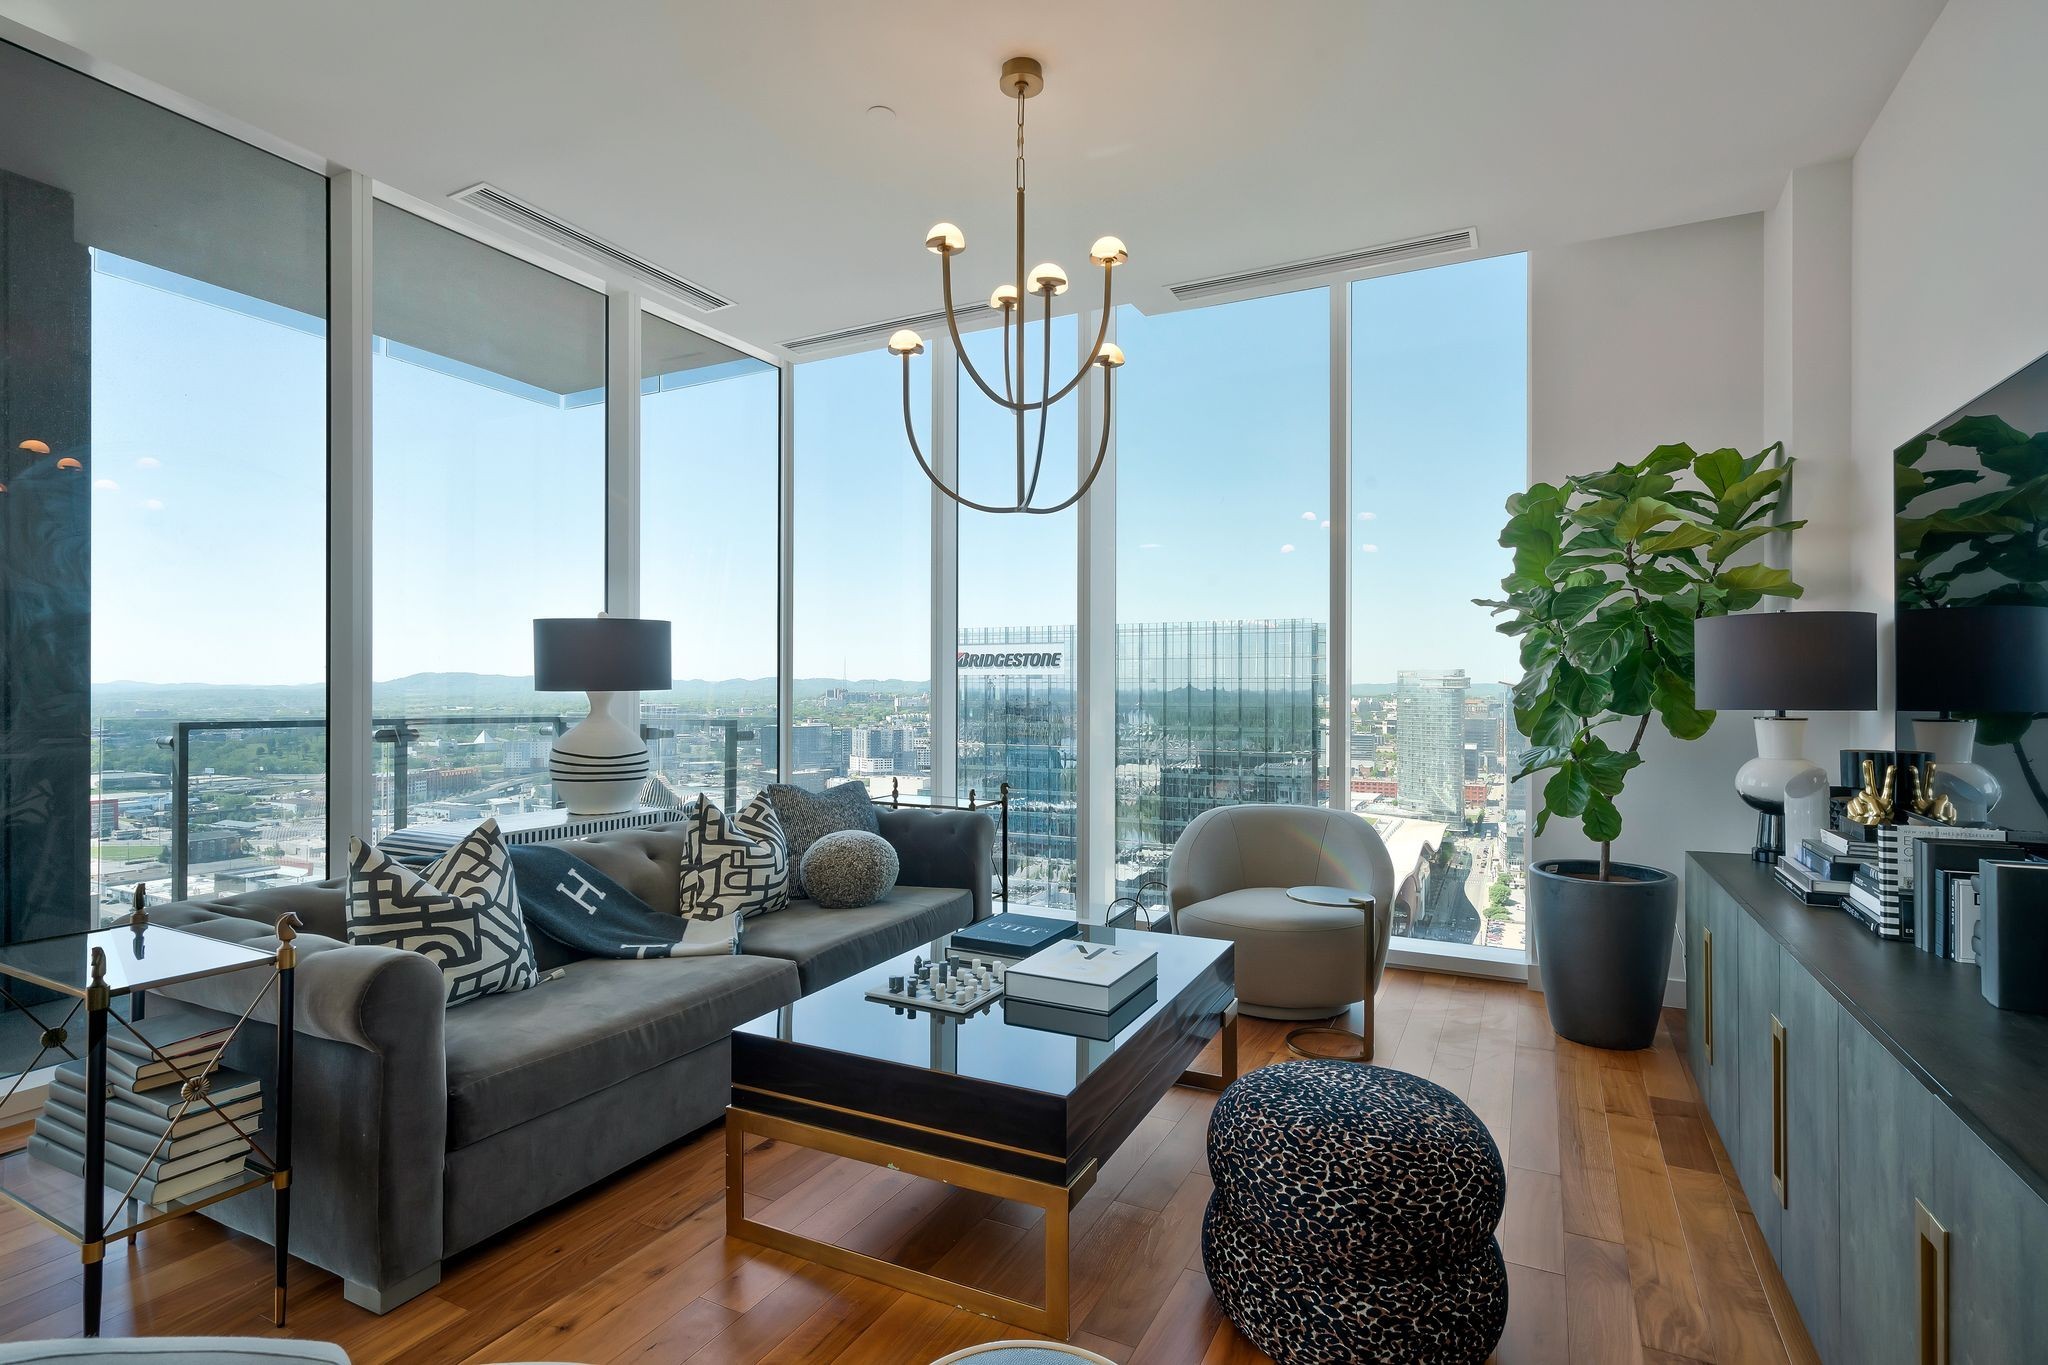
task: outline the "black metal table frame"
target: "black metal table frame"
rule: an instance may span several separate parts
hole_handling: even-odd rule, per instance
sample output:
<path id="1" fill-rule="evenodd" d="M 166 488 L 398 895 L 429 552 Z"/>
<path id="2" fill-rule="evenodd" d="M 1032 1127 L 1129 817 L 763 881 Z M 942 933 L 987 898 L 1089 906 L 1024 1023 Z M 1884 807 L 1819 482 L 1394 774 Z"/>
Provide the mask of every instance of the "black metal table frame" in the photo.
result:
<path id="1" fill-rule="evenodd" d="M 272 973 L 222 1041 L 198 1063 L 181 1063 L 167 1056 L 111 1008 L 115 994 L 128 994 L 134 1018 L 145 1018 L 145 989 L 117 991 L 106 982 L 106 952 L 97 946 L 90 952 L 90 982 L 84 991 L 0 968 L 0 973 L 74 996 L 70 1008 L 55 1027 L 44 1026 L 35 1013 L 0 986 L 0 994 L 41 1029 L 38 1051 L 0 1100 L 2 1106 L 53 1050 L 71 1058 L 68 1027 L 82 1007 L 86 1014 L 84 1169 L 82 1173 L 82 1217 L 77 1233 L 9 1189 L 0 1188 L 0 1195 L 80 1247 L 83 1335 L 91 1339 L 100 1335 L 105 1250 L 110 1242 L 134 1239 L 141 1231 L 268 1184 L 275 1199 L 273 1324 L 285 1326 L 290 1203 L 296 916 L 287 912 L 275 923 L 279 945 L 272 958 Z M 157 1142 L 157 1151 L 169 1140 L 172 1126 L 197 1102 L 219 1115 L 258 1160 L 257 1173 L 170 1208 L 140 1204 L 157 1212 L 141 1217 L 134 1193 L 142 1178 L 140 1172 L 129 1183 L 121 1201 L 129 1216 L 119 1228 L 107 1227 L 105 1173 L 108 1032 L 110 1021 L 127 1030 L 152 1058 L 170 1067 L 180 1082 L 179 1106 Z M 210 1079 L 229 1046 L 274 984 L 278 1013 L 274 1053 L 275 1133 L 270 1151 L 222 1110 L 208 1092 Z M 148 927 L 146 912 L 138 905 L 128 925 L 139 937 Z M 220 975 L 260 965 L 252 962 L 202 975 Z"/>

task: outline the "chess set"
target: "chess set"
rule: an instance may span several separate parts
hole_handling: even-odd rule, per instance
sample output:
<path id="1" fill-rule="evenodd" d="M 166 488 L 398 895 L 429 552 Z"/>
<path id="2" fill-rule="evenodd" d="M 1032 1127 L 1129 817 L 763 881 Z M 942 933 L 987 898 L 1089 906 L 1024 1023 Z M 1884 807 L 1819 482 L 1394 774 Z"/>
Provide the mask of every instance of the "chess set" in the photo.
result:
<path id="1" fill-rule="evenodd" d="M 988 1011 L 1003 996 L 1003 964 L 978 957 L 928 959 L 918 955 L 909 974 L 889 976 L 885 987 L 866 991 L 866 999 L 891 1005 L 896 1012 L 914 1017 L 920 1011 L 963 1019 Z"/>

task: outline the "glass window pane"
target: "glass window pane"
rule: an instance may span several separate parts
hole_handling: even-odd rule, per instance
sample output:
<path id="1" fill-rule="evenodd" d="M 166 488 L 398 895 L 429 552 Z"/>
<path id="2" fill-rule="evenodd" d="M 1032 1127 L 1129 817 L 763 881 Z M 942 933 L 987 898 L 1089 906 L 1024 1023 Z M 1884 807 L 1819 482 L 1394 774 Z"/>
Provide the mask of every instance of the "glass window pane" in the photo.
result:
<path id="1" fill-rule="evenodd" d="M 1047 516 L 984 513 L 959 509 L 959 587 L 957 791 L 992 801 L 1006 781 L 1011 788 L 1010 889 L 1012 903 L 1073 907 L 1075 839 L 1075 650 L 1077 515 L 1073 509 Z M 958 431 L 963 492 L 979 501 L 1005 506 L 1016 501 L 1016 430 L 1011 414 L 989 401 L 964 373 L 960 382 Z M 1058 503 L 1074 490 L 1077 459 L 1076 396 L 1069 395 L 1047 417 L 1040 505 Z M 966 354 L 1000 393 L 1004 336 L 998 328 L 965 337 Z M 1056 384 L 1076 365 L 1076 320 L 1070 317 L 1053 319 L 1051 366 Z M 1037 393 L 1044 354 L 1043 323 L 1026 327 L 1027 392 Z M 1038 425 L 1034 418 L 1026 428 L 1026 459 L 1036 461 Z"/>
<path id="2" fill-rule="evenodd" d="M 1118 314 L 1118 338 L 1130 361 L 1118 374 L 1117 884 L 1120 895 L 1163 880 L 1169 851 L 1190 820 L 1208 807 L 1247 802 L 1315 803 L 1327 799 L 1327 623 L 1329 544 L 1329 294 L 1316 290 L 1146 317 L 1127 305 Z"/>
<path id="3" fill-rule="evenodd" d="M 326 798 L 326 181 L 320 176 L 6 43 L 0 46 L 0 478 L 0 943 L 80 933 L 125 914 L 138 885 L 155 901 L 324 877 Z M 0 1072 L 20 1071 L 36 1057 L 37 1027 L 10 1003 L 0 1007 Z M 183 830 L 171 819 L 181 751 L 191 800 Z"/>
<path id="4" fill-rule="evenodd" d="M 1350 790 L 1353 804 L 1380 828 L 1405 883 L 1393 931 L 1434 946 L 1525 953 L 1526 783 L 1511 791 L 1506 777 L 1521 747 L 1508 719 L 1507 694 L 1519 672 L 1515 646 L 1470 599 L 1495 596 L 1511 560 L 1497 542 L 1505 499 L 1527 482 L 1527 257 L 1506 256 L 1360 281 L 1353 286 L 1353 422 L 1354 548 Z"/>
<path id="5" fill-rule="evenodd" d="M 916 464 L 903 429 L 901 361 L 881 349 L 807 363 L 796 370 L 795 684 L 791 758 L 786 780 L 816 789 L 857 777 L 878 797 L 927 795 L 932 764 L 930 722 L 930 536 L 932 487 Z M 922 449 L 930 459 L 930 356 L 911 360 L 911 410 Z"/>
<path id="6" fill-rule="evenodd" d="M 374 209 L 373 713 L 376 722 L 373 833 L 413 823 L 513 814 L 555 805 L 546 765 L 558 716 L 580 717 L 588 705 L 582 696 L 533 692 L 532 625 L 537 616 L 591 616 L 604 609 L 605 303 L 603 295 L 381 202 Z"/>
<path id="7" fill-rule="evenodd" d="M 651 315 L 644 315 L 641 409 L 641 615 L 671 621 L 675 689 L 641 696 L 653 768 L 684 795 L 703 794 L 730 810 L 771 781 L 777 712 L 780 376 L 777 368 Z"/>

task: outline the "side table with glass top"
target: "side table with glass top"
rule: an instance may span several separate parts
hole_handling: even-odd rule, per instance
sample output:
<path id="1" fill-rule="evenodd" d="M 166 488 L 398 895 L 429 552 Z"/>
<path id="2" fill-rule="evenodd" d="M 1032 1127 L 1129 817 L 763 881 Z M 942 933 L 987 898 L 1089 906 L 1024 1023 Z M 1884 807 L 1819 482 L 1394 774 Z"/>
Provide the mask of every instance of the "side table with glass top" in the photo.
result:
<path id="1" fill-rule="evenodd" d="M 1286 891 L 1287 898 L 1309 905 L 1356 908 L 1362 912 L 1364 940 L 1360 1032 L 1354 1033 L 1338 1025 L 1312 1025 L 1291 1030 L 1285 1040 L 1290 1053 L 1299 1058 L 1369 1063 L 1373 1059 L 1375 1011 L 1374 990 L 1378 975 L 1379 938 L 1376 897 L 1341 886 L 1295 886 Z"/>
<path id="2" fill-rule="evenodd" d="M 273 1322 L 284 1326 L 289 1218 L 296 917 L 287 913 L 277 921 L 278 948 L 267 952 L 150 922 L 140 908 L 125 926 L 0 947 L 0 978 L 31 984 L 60 998 L 31 1008 L 0 984 L 0 996 L 40 1028 L 39 1050 L 5 1094 L 1 1106 L 53 1052 L 76 1061 L 70 1028 L 82 1009 L 85 1016 L 83 1173 L 77 1176 L 19 1149 L 0 1157 L 0 1195 L 78 1246 L 83 1275 L 83 1335 L 99 1335 L 104 1254 L 108 1245 L 222 1200 L 267 1186 L 275 1199 Z M 180 1089 L 172 1124 L 197 1105 L 214 1110 L 249 1150 L 250 1160 L 241 1173 L 158 1206 L 133 1197 L 140 1175 L 119 1190 L 106 1185 L 107 1036 L 111 1028 L 126 1029 L 153 1059 L 170 1067 Z M 196 1061 L 169 1058 L 134 1028 L 131 1018 L 142 1018 L 145 991 L 264 966 L 272 970 L 221 1044 Z M 269 1149 L 221 1110 L 208 1093 L 210 1080 L 230 1044 L 273 985 L 277 993 L 273 1109 L 275 1123 Z M 112 1007 L 116 998 L 127 997 L 132 1014 L 126 1018 Z M 44 1021 L 69 1000 L 55 1024 Z"/>

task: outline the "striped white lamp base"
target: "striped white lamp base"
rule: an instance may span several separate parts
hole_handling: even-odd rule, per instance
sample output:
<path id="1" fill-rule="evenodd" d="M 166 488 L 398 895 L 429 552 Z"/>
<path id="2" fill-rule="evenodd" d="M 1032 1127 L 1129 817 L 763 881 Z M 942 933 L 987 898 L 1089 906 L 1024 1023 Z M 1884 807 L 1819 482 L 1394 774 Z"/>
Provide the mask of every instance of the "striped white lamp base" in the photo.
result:
<path id="1" fill-rule="evenodd" d="M 614 702 L 627 694 L 590 692 L 590 714 L 555 741 L 548 766 L 558 796 L 572 815 L 593 816 L 633 810 L 652 768 L 649 754 L 635 724 L 629 725 L 614 715 Z"/>

